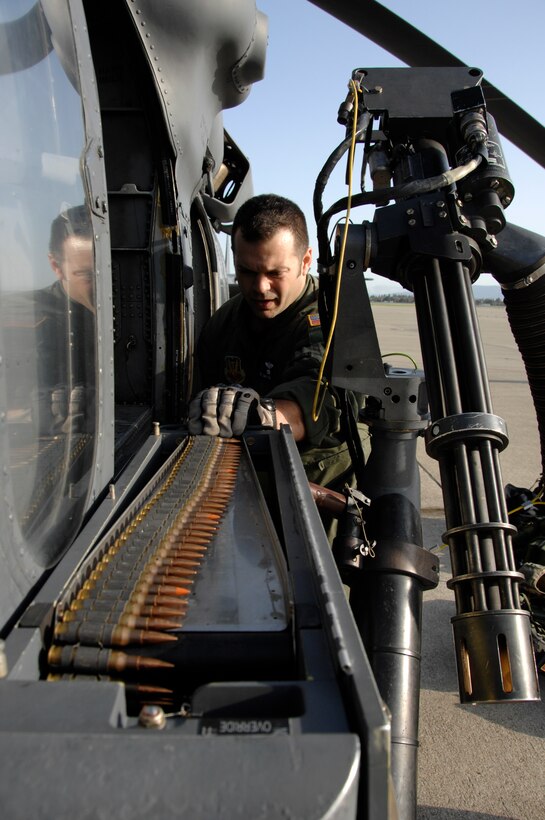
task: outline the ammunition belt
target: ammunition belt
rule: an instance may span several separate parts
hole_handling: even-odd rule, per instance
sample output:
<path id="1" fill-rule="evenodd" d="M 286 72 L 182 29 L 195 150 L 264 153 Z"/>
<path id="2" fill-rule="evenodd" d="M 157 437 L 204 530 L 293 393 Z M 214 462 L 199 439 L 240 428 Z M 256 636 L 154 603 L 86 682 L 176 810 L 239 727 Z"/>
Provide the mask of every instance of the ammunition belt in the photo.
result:
<path id="1" fill-rule="evenodd" d="M 173 455 L 158 481 L 136 509 L 132 509 L 80 569 L 57 607 L 52 642 L 47 654 L 49 679 L 89 676 L 126 682 L 128 693 L 137 693 L 140 705 L 148 701 L 168 703 L 173 691 L 169 684 L 175 664 L 160 657 L 164 650 L 178 640 L 191 599 L 192 589 L 209 546 L 221 524 L 234 490 L 242 447 L 238 440 L 201 436 L 188 438 Z"/>

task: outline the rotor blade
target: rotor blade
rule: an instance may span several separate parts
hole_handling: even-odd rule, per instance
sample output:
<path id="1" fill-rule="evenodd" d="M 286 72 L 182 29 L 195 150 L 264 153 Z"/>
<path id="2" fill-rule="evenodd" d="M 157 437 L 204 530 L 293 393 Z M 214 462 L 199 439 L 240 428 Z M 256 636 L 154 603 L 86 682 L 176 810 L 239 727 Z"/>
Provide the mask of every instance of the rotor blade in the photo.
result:
<path id="1" fill-rule="evenodd" d="M 0 75 L 21 71 L 36 64 L 45 58 L 51 51 L 53 47 L 51 42 L 50 31 L 40 3 L 36 2 L 32 8 L 19 18 L 0 24 Z"/>
<path id="2" fill-rule="evenodd" d="M 308 0 L 313 4 L 377 44 L 411 67 L 462 66 L 466 64 L 406 21 L 374 0 Z M 484 78 L 482 83 L 489 110 L 502 134 L 541 166 L 545 168 L 545 127 Z"/>

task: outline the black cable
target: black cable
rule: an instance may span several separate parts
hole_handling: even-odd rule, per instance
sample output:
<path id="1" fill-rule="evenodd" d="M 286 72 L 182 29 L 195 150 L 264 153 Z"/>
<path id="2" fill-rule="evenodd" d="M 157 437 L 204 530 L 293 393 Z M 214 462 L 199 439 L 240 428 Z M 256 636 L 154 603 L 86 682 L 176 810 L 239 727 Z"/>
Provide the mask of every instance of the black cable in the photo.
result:
<path id="1" fill-rule="evenodd" d="M 315 221 L 318 223 L 323 213 L 322 195 L 332 172 L 340 160 L 350 147 L 354 137 L 350 134 L 338 145 L 330 155 L 324 164 L 316 180 L 313 196 L 313 205 Z M 368 127 L 370 116 L 367 111 L 363 118 L 363 122 L 357 130 L 355 138 L 357 142 L 363 133 L 365 133 Z"/>
<path id="2" fill-rule="evenodd" d="M 356 402 L 356 395 L 351 391 L 337 388 L 340 403 L 341 415 L 340 420 L 344 435 L 349 451 L 356 480 L 356 485 L 359 489 L 362 485 L 365 464 L 365 457 L 353 404 L 350 400 L 352 396 Z"/>
<path id="3" fill-rule="evenodd" d="M 317 177 L 313 195 L 313 206 L 315 221 L 318 223 L 323 213 L 322 195 L 332 172 L 342 157 L 350 147 L 353 137 L 349 135 L 335 148 L 326 161 Z"/>
<path id="4" fill-rule="evenodd" d="M 477 168 L 483 158 L 479 154 L 464 165 L 430 178 L 414 180 L 397 186 L 382 188 L 354 195 L 351 200 L 352 208 L 368 204 L 383 205 L 386 200 L 398 199 L 425 194 L 449 185 L 464 178 Z M 320 249 L 320 236 L 324 234 L 327 238 L 329 220 L 333 215 L 346 209 L 349 200 L 345 197 L 335 202 L 320 218 L 317 227 Z"/>

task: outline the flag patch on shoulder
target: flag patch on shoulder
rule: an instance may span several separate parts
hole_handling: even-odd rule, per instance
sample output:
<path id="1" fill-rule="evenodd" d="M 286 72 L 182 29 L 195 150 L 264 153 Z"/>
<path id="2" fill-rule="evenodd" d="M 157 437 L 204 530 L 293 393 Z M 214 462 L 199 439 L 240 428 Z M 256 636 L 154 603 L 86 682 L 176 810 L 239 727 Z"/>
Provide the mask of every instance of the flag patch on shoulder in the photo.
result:
<path id="1" fill-rule="evenodd" d="M 308 322 L 311 327 L 317 327 L 321 326 L 320 319 L 320 317 L 318 313 L 313 313 L 307 315 Z"/>

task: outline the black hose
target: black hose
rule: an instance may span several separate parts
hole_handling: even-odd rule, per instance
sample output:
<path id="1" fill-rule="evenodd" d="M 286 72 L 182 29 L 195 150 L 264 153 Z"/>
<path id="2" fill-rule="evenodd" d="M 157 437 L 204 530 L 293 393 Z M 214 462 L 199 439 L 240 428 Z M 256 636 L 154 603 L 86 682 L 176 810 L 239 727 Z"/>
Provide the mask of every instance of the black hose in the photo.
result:
<path id="1" fill-rule="evenodd" d="M 539 431 L 542 473 L 540 483 L 541 488 L 545 469 L 545 237 L 509 222 L 499 235 L 496 248 L 483 254 L 484 269 L 490 272 L 501 286 L 508 318 L 515 341 L 523 359 L 534 404 Z"/>
<path id="2" fill-rule="evenodd" d="M 315 221 L 318 223 L 323 213 L 322 195 L 331 174 L 341 158 L 346 153 L 350 146 L 352 141 L 352 136 L 350 135 L 338 145 L 330 155 L 324 164 L 316 180 L 313 196 L 313 206 Z"/>
<path id="3" fill-rule="evenodd" d="M 390 200 L 417 196 L 446 187 L 464 178 L 477 168 L 481 161 L 481 157 L 477 156 L 469 160 L 466 164 L 425 179 L 412 180 L 393 187 L 380 188 L 372 191 L 363 192 L 355 195 L 351 198 L 352 208 L 370 204 L 383 205 L 386 198 Z M 347 196 L 338 200 L 324 213 L 317 219 L 318 227 L 318 240 L 322 236 L 327 236 L 328 226 L 330 220 L 333 215 L 346 209 L 349 201 Z"/>
<path id="4" fill-rule="evenodd" d="M 329 229 L 330 213 L 324 220 L 322 196 L 324 190 L 332 172 L 342 157 L 348 150 L 352 142 L 352 136 L 350 135 L 343 140 L 334 150 L 330 155 L 324 164 L 316 180 L 313 196 L 313 205 L 314 215 L 317 226 L 318 256 L 318 262 L 321 268 L 328 268 L 331 263 L 332 258 L 328 233 Z M 360 129 L 356 134 L 356 138 L 363 133 L 364 129 Z"/>
<path id="5" fill-rule="evenodd" d="M 537 418 L 540 445 L 542 473 L 540 485 L 543 481 L 543 473 L 545 469 L 545 275 L 529 286 L 518 289 L 507 290 L 503 292 L 505 306 L 512 332 L 524 363 Z"/>

